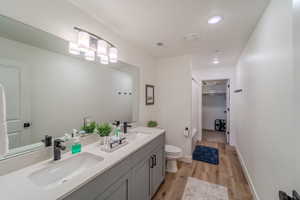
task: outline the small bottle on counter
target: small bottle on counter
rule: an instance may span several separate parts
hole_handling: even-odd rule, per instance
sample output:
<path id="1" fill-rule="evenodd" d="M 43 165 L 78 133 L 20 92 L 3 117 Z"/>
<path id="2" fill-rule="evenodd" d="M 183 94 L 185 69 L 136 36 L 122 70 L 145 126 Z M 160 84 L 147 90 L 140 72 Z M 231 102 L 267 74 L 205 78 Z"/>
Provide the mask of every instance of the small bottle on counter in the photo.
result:
<path id="1" fill-rule="evenodd" d="M 81 148 L 82 146 L 80 142 L 80 135 L 79 135 L 77 130 L 75 129 L 73 129 L 72 138 L 73 142 L 72 143 L 71 150 L 72 154 L 75 154 L 81 152 Z"/>

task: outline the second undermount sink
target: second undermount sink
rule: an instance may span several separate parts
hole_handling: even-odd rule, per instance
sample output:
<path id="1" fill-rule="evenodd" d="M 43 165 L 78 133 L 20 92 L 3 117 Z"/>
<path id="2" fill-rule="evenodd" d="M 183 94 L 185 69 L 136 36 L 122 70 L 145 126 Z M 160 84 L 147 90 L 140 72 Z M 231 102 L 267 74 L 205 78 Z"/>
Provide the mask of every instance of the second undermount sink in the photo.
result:
<path id="1" fill-rule="evenodd" d="M 56 187 L 70 180 L 74 177 L 82 173 L 86 170 L 94 166 L 104 160 L 103 158 L 90 153 L 84 152 L 67 159 L 59 161 L 52 162 L 47 165 L 50 165 L 30 174 L 28 178 L 36 185 L 47 189 L 51 188 Z"/>
<path id="2" fill-rule="evenodd" d="M 130 141 L 128 142 L 133 141 L 139 139 L 144 139 L 150 136 L 148 135 L 150 134 L 146 134 L 137 132 L 131 132 L 133 133 L 128 133 L 126 136 L 126 138 Z"/>

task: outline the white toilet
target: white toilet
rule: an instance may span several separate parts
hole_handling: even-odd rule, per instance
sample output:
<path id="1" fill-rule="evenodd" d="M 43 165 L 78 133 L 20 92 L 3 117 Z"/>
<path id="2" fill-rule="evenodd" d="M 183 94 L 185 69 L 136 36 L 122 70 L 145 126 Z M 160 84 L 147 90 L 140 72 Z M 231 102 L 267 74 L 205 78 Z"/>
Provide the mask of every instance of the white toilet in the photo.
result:
<path id="1" fill-rule="evenodd" d="M 177 159 L 181 158 L 182 156 L 182 150 L 178 147 L 170 145 L 165 145 L 165 149 L 166 155 L 167 160 L 166 171 L 172 173 L 176 173 L 178 170 L 177 163 Z"/>

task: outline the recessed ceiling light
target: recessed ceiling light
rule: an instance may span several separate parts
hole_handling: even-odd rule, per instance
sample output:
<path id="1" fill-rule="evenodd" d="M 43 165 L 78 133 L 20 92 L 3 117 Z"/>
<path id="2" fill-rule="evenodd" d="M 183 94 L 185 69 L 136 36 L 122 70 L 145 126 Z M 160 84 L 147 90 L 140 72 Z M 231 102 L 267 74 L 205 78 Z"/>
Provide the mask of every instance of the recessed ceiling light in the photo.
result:
<path id="1" fill-rule="evenodd" d="M 223 17 L 219 16 L 215 16 L 211 17 L 208 21 L 209 24 L 216 24 L 223 20 Z"/>

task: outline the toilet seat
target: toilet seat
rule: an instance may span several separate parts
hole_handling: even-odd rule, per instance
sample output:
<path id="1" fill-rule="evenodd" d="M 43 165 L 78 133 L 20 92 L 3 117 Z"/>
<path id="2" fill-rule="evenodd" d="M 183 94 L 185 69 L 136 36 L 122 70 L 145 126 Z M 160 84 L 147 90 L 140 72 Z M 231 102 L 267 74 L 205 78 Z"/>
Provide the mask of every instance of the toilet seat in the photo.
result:
<path id="1" fill-rule="evenodd" d="M 167 160 L 167 164 L 166 169 L 167 172 L 176 173 L 178 169 L 177 166 L 177 159 L 179 159 L 181 157 L 182 151 L 180 148 L 172 145 L 165 145 L 165 151 Z"/>
<path id="2" fill-rule="evenodd" d="M 165 145 L 165 149 L 166 153 L 171 154 L 180 154 L 181 153 L 181 149 L 175 146 L 171 145 Z"/>

